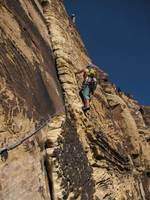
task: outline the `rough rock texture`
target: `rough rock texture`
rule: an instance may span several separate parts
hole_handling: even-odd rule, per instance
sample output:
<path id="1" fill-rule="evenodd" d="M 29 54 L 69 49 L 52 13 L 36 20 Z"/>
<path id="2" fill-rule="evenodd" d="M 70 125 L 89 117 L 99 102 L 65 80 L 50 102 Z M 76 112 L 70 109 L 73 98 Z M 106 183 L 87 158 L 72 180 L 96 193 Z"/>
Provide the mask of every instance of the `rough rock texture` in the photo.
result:
<path id="1" fill-rule="evenodd" d="M 146 125 L 149 126 L 150 126 L 150 106 L 145 106 L 141 107 L 141 110 L 140 110 L 143 115 L 144 120 Z"/>
<path id="2" fill-rule="evenodd" d="M 0 102 L 0 148 L 4 147 L 8 144 L 10 145 L 24 137 L 27 133 L 32 130 L 44 121 L 50 116 L 56 113 L 58 114 L 64 112 L 63 103 L 60 86 L 58 80 L 51 49 L 51 45 L 46 24 L 38 7 L 41 6 L 33 1 L 9 1 L 1 1 L 0 8 Z M 44 164 L 44 143 L 46 139 L 47 132 L 46 127 L 39 132 L 39 135 L 31 138 L 23 144 L 9 153 L 6 162 L 0 161 L 0 199 L 3 200 L 7 199 L 11 200 L 28 199 L 50 199 L 50 195 L 49 188 L 47 183 L 48 181 Z"/>
<path id="3" fill-rule="evenodd" d="M 87 65 L 91 60 L 74 25 L 68 16 L 61 0 L 5 0 L 0 1 L 0 92 L 1 96 L 0 115 L 0 147 L 3 148 L 20 140 L 30 132 L 36 129 L 46 121 L 45 126 L 40 129 L 37 133 L 15 148 L 3 153 L 0 163 L 0 199 L 5 200 L 25 200 L 29 199 L 42 200 L 66 200 L 146 200 L 150 199 L 150 160 L 149 156 L 150 152 L 150 107 L 142 106 L 130 96 L 127 96 L 122 92 L 118 90 L 115 85 L 110 82 L 106 73 L 97 68 L 98 80 L 98 86 L 91 102 L 91 109 L 86 114 L 82 112 L 82 101 L 79 95 L 80 87 L 82 83 L 82 75 L 75 75 L 75 73 Z M 51 116 L 52 118 L 47 121 L 46 120 Z"/>

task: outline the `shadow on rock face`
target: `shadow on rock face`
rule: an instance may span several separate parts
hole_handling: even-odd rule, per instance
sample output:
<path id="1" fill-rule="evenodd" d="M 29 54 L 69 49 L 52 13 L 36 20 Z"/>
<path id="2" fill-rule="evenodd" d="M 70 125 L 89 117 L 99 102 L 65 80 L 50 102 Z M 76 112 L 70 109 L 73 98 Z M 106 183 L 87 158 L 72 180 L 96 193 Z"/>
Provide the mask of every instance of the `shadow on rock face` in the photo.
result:
<path id="1" fill-rule="evenodd" d="M 76 132 L 76 128 L 73 126 L 73 122 L 69 121 L 66 122 L 64 138 L 62 142 L 60 141 L 61 144 L 59 149 L 57 149 L 55 153 L 57 154 L 58 160 L 61 170 L 63 174 L 59 175 L 62 176 L 62 183 L 61 183 L 64 190 L 64 199 L 68 198 L 69 193 L 73 193 L 75 197 L 72 197 L 72 199 L 76 199 L 80 196 L 81 200 L 89 200 L 93 199 L 94 187 L 95 185 L 93 180 L 92 179 L 92 169 L 90 166 L 82 145 L 79 140 L 79 138 Z"/>

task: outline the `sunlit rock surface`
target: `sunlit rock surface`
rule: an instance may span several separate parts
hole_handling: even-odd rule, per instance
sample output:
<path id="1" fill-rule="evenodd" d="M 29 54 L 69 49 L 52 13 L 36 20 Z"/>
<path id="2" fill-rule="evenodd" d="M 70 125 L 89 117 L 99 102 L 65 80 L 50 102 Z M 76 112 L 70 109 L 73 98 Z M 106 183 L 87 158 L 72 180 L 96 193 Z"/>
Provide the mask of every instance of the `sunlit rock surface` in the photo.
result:
<path id="1" fill-rule="evenodd" d="M 25 200 L 29 199 L 42 200 L 142 200 L 150 200 L 150 107 L 141 105 L 129 95 L 126 95 L 113 84 L 109 80 L 107 74 L 97 67 L 98 86 L 94 95 L 91 101 L 91 109 L 86 114 L 82 112 L 82 101 L 79 95 L 79 91 L 82 83 L 82 75 L 75 75 L 75 73 L 87 65 L 91 60 L 77 31 L 75 25 L 67 14 L 64 7 L 62 0 L 12 0 L 2 0 L 0 3 L 0 92 L 1 96 L 0 113 L 0 147 L 1 149 L 22 139 L 29 133 L 38 128 L 46 121 L 46 125 L 42 128 L 34 135 L 15 148 L 2 155 L 0 163 L 0 199 L 5 200 Z"/>

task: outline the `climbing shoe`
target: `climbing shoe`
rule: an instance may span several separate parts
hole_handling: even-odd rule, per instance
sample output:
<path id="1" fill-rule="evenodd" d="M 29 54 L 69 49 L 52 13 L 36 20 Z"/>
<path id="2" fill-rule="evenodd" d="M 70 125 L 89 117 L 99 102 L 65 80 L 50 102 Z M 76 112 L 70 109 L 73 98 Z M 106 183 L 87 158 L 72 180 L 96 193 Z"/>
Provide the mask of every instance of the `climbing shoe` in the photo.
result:
<path id="1" fill-rule="evenodd" d="M 84 112 L 90 110 L 90 107 L 87 107 L 83 106 L 82 108 Z"/>

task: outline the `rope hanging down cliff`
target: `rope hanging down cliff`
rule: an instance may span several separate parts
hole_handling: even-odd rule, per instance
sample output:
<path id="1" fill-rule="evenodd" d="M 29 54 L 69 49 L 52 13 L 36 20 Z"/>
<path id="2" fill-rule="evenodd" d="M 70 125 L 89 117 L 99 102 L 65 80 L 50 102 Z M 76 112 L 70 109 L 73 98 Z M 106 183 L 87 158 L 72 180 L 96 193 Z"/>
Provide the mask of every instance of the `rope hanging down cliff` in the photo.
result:
<path id="1" fill-rule="evenodd" d="M 40 124 L 36 127 L 38 128 L 28 133 L 23 138 L 12 144 L 5 146 L 7 147 L 1 148 L 0 149 L 0 153 L 1 157 L 8 157 L 8 151 L 12 150 L 19 146 L 27 140 L 37 133 L 50 122 L 51 122 L 52 118 L 57 115 L 59 114 L 57 113 L 54 114 L 47 119 L 41 126 Z"/>

